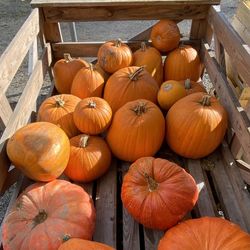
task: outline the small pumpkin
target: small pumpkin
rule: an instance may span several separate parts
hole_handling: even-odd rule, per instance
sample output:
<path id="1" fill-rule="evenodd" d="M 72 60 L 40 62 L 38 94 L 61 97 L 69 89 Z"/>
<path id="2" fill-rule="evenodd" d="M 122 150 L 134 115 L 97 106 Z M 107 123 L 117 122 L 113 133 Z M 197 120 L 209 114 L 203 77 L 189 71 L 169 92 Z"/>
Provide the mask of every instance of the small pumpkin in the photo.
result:
<path id="1" fill-rule="evenodd" d="M 175 103 L 170 109 L 166 117 L 166 136 L 167 142 L 171 149 L 178 154 L 184 157 L 196 159 L 206 156 L 214 151 L 222 141 L 227 129 L 227 113 L 223 107 L 216 98 L 201 92 L 199 92 L 187 96 Z"/>
<path id="2" fill-rule="evenodd" d="M 36 181 L 49 181 L 53 180 L 62 174 L 68 163 L 70 152 L 70 145 L 68 137 L 62 129 L 52 123 L 44 122 L 35 122 L 25 126 L 16 131 L 8 141 L 7 146 L 7 153 L 9 158 L 14 165 L 16 167 L 22 171 L 26 176 Z"/>
<path id="3" fill-rule="evenodd" d="M 79 102 L 74 111 L 73 116 L 74 122 L 78 129 L 83 133 L 92 135 L 96 135 L 101 133 L 105 131 L 109 126 L 111 122 L 112 116 L 112 111 L 109 105 L 104 99 L 97 97 L 89 97 L 91 98 L 86 98 Z"/>
<path id="4" fill-rule="evenodd" d="M 189 79 L 196 82 L 198 81 L 201 75 L 202 71 L 202 65 L 198 54 L 196 50 L 190 46 L 188 45 L 183 45 L 171 52 L 169 54 L 166 58 L 164 64 L 164 77 L 165 81 L 170 80 L 175 80 L 179 81 L 182 80 Z"/>
<path id="5" fill-rule="evenodd" d="M 159 88 L 156 82 L 150 74 L 146 71 L 144 67 L 130 66 L 132 67 L 127 67 L 119 70 L 112 75 L 108 80 L 105 87 L 104 92 L 104 99 L 108 102 L 112 109 L 114 113 L 121 107 L 128 102 L 139 99 L 146 99 L 151 101 L 155 103 L 157 102 L 157 93 Z"/>
<path id="6" fill-rule="evenodd" d="M 37 121 L 41 121 L 50 122 L 62 128 L 69 138 L 70 138 L 79 134 L 79 131 L 75 125 L 73 119 L 73 113 L 77 104 L 81 101 L 81 99 L 73 95 L 67 94 L 60 94 L 62 95 L 58 95 L 52 96 L 44 100 L 44 101 L 41 105 L 38 111 Z"/>
<path id="7" fill-rule="evenodd" d="M 180 34 L 179 28 L 175 22 L 168 19 L 163 19 L 156 23 L 153 27 L 150 36 L 153 46 L 157 49 L 162 52 L 168 52 L 178 47 L 179 42 L 181 37 Z"/>
<path id="8" fill-rule="evenodd" d="M 95 68 L 95 66 L 90 63 L 88 67 L 85 67 L 79 70 L 73 80 L 71 90 L 71 94 L 77 96 L 82 99 L 88 97 L 96 96 L 98 97 L 102 97 L 103 87 L 104 89 L 104 83 L 105 81 L 102 74 Z"/>
<path id="9" fill-rule="evenodd" d="M 109 41 L 105 43 L 99 48 L 97 57 L 98 61 L 98 63 L 105 71 L 109 73 L 113 73 L 118 70 L 122 68 L 130 66 L 132 63 L 133 55 L 132 57 L 132 52 L 128 45 L 124 44 L 120 39 L 116 40 Z"/>
<path id="10" fill-rule="evenodd" d="M 250 236 L 245 232 L 237 225 L 225 219 L 213 217 L 202 217 L 202 218 L 186 220 L 168 230 L 160 241 L 158 246 L 158 250 L 200 250 L 246 250 L 250 249 Z"/>
<path id="11" fill-rule="evenodd" d="M 187 79 L 184 81 L 179 81 L 184 85 L 187 95 L 198 92 L 205 92 L 206 94 L 206 91 L 204 87 L 202 86 L 201 82 L 196 82 L 189 80 L 191 79 Z"/>
<path id="12" fill-rule="evenodd" d="M 156 81 L 159 87 L 160 87 L 163 81 L 163 69 L 162 58 L 160 53 L 156 48 L 148 46 L 146 46 L 145 42 L 141 42 L 141 48 L 137 50 L 133 53 L 133 65 L 138 66 L 145 66 L 145 68 L 151 75 Z"/>
<path id="13" fill-rule="evenodd" d="M 167 110 L 177 101 L 182 98 L 186 96 L 186 91 L 183 85 L 177 81 L 172 80 L 168 80 L 170 81 L 167 81 L 162 84 L 158 93 L 157 99 L 159 104 L 162 109 Z"/>
<path id="14" fill-rule="evenodd" d="M 164 230 L 173 226 L 179 222 L 185 215 L 189 211 L 193 208 L 198 198 L 198 190 L 195 182 L 191 175 L 187 173 L 184 169 L 174 163 L 164 159 L 149 157 L 143 157 L 134 162 L 130 167 L 124 178 L 122 185 L 121 197 L 124 206 L 133 217 L 133 218 L 146 227 L 155 229 Z"/>
<path id="15" fill-rule="evenodd" d="M 59 247 L 58 250 L 115 250 L 115 249 L 105 244 L 93 241 L 84 240 L 82 239 L 73 238 L 68 240 Z"/>
<path id="16" fill-rule="evenodd" d="M 110 165 L 111 161 L 111 153 L 105 141 L 101 137 L 95 136 L 81 135 L 76 136 L 70 139 L 71 148 L 70 151 L 70 156 L 68 164 L 64 172 L 69 178 L 75 181 L 89 182 L 98 178 L 105 173 L 108 169 Z"/>
<path id="17" fill-rule="evenodd" d="M 64 180 L 55 180 L 48 183 L 36 183 L 26 188 L 19 196 L 4 221 L 2 231 L 3 248 L 10 250 L 31 250 L 35 249 L 44 250 L 57 250 L 64 240 L 68 236 L 89 240 L 93 237 L 96 216 L 93 201 L 87 193 L 79 186 Z"/>
<path id="18" fill-rule="evenodd" d="M 118 158 L 122 160 L 131 162 L 136 160 L 141 157 L 146 156 L 153 156 L 160 148 L 164 138 L 165 128 L 165 123 L 163 115 L 158 107 L 153 103 L 144 99 L 140 99 L 135 101 L 129 102 L 120 108 L 115 114 L 111 125 L 108 131 L 106 139 L 114 155 Z"/>
<path id="19" fill-rule="evenodd" d="M 64 59 L 61 59 L 56 62 L 53 68 L 54 78 L 55 82 L 55 86 L 58 92 L 62 94 L 70 94 L 72 82 L 76 74 L 81 68 L 89 66 L 87 62 L 79 58 L 73 58 L 67 53 L 64 54 Z"/>

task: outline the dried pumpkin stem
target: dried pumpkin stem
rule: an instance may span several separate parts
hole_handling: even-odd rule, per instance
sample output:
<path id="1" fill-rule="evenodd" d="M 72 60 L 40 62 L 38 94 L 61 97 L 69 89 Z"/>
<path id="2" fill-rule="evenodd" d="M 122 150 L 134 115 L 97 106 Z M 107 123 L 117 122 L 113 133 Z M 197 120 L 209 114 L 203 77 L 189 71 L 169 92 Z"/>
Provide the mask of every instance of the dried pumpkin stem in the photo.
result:
<path id="1" fill-rule="evenodd" d="M 81 136 L 79 144 L 79 147 L 83 148 L 87 147 L 88 144 L 89 136 L 85 134 L 82 136 Z"/>
<path id="2" fill-rule="evenodd" d="M 211 100 L 210 102 L 211 96 L 209 95 L 204 95 L 201 100 L 202 101 L 199 101 L 200 104 L 204 106 L 211 106 Z"/>
<path id="3" fill-rule="evenodd" d="M 122 45 L 122 41 L 119 37 L 115 42 L 115 46 L 118 47 L 120 47 Z"/>
<path id="4" fill-rule="evenodd" d="M 138 116 L 139 116 L 146 112 L 147 108 L 146 110 L 146 104 L 143 102 L 139 102 L 139 104 L 132 109 L 136 114 Z"/>
<path id="5" fill-rule="evenodd" d="M 151 192 L 155 191 L 157 189 L 158 185 L 158 183 L 150 176 L 146 173 L 144 173 L 144 177 L 146 178 L 148 185 L 150 193 Z"/>
<path id="6" fill-rule="evenodd" d="M 139 78 L 139 74 L 144 70 L 145 66 L 142 66 L 140 67 L 133 73 L 129 75 L 130 80 L 135 81 L 137 81 Z"/>
<path id="7" fill-rule="evenodd" d="M 96 108 L 96 103 L 92 100 L 90 100 L 88 104 L 88 107 L 91 108 Z"/>
<path id="8" fill-rule="evenodd" d="M 147 47 L 146 48 L 146 43 L 145 42 L 141 42 L 141 51 L 145 52 Z"/>
<path id="9" fill-rule="evenodd" d="M 33 223 L 33 225 L 34 227 L 38 225 L 39 224 L 43 223 L 47 218 L 48 216 L 45 210 L 41 210 L 35 217 L 33 220 L 34 225 Z"/>
<path id="10" fill-rule="evenodd" d="M 92 63 L 88 63 L 89 67 L 89 68 L 92 72 L 94 69 L 94 67 Z"/>
<path id="11" fill-rule="evenodd" d="M 60 107 L 64 107 L 65 102 L 64 99 L 63 101 L 61 97 L 57 97 L 56 99 L 55 97 L 55 103 L 57 108 Z"/>
<path id="12" fill-rule="evenodd" d="M 190 79 L 186 79 L 184 83 L 185 90 L 186 89 L 191 89 L 191 83 Z"/>
<path id="13" fill-rule="evenodd" d="M 70 54 L 68 53 L 64 53 L 64 58 L 67 63 L 73 60 Z"/>

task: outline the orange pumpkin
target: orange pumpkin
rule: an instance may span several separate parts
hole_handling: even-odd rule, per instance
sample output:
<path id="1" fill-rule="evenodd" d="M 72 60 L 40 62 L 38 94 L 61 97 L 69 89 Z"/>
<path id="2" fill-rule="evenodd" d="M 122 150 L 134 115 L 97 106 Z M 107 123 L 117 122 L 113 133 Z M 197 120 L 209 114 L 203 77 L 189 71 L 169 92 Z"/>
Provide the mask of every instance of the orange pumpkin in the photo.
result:
<path id="1" fill-rule="evenodd" d="M 133 218 L 146 227 L 155 229 L 164 230 L 173 226 L 179 222 L 185 215 L 189 211 L 193 208 L 198 198 L 198 191 L 194 179 L 185 170 L 174 163 L 164 159 L 149 157 L 143 157 L 134 162 L 130 167 L 123 181 L 121 195 L 122 201 L 124 206 L 133 217 Z"/>
<path id="2" fill-rule="evenodd" d="M 69 159 L 70 151 L 70 145 L 68 137 L 62 129 L 52 123 L 44 122 L 35 122 L 27 125 L 17 130 L 9 140 L 7 144 L 7 153 L 9 158 L 15 167 L 19 168 L 26 176 L 36 181 L 51 181 L 60 176 L 66 167 Z"/>
<path id="3" fill-rule="evenodd" d="M 37 121 L 41 121 L 50 122 L 56 125 L 57 125 L 64 130 L 64 131 L 70 138 L 79 134 L 79 130 L 76 127 L 73 120 L 73 113 L 76 106 L 81 100 L 81 99 L 75 96 L 68 94 L 61 94 L 63 95 L 58 95 L 52 96 L 46 99 L 41 105 L 38 111 L 38 114 Z"/>
<path id="4" fill-rule="evenodd" d="M 163 81 L 163 68 L 162 59 L 161 55 L 158 50 L 153 47 L 147 47 L 145 43 L 143 41 L 141 44 L 141 48 L 134 52 L 133 55 L 133 65 L 138 66 L 145 66 L 145 68 L 157 82 L 159 87 L 160 87 Z"/>
<path id="5" fill-rule="evenodd" d="M 201 82 L 196 82 L 189 80 L 191 79 L 187 79 L 184 81 L 180 81 L 184 86 L 186 90 L 187 95 L 198 92 L 205 92 L 206 94 L 206 91 L 204 87 L 202 86 Z"/>
<path id="6" fill-rule="evenodd" d="M 250 236 L 245 232 L 237 225 L 227 220 L 221 218 L 211 217 L 203 217 L 196 219 L 192 219 L 182 222 L 176 226 L 168 230 L 160 241 L 158 246 L 158 250 L 200 250 L 246 250 L 250 249 Z"/>
<path id="7" fill-rule="evenodd" d="M 178 46 L 180 39 L 180 32 L 178 27 L 176 23 L 173 21 L 166 19 L 162 20 L 161 20 L 153 26 L 150 36 L 150 38 L 152 41 L 153 46 L 162 52 L 168 52 L 178 47 Z"/>
<path id="8" fill-rule="evenodd" d="M 183 45 L 171 52 L 166 58 L 164 64 L 164 77 L 165 81 L 168 80 L 175 80 L 179 81 L 181 80 L 190 79 L 193 81 L 197 82 L 199 79 L 201 75 L 202 69 L 202 65 L 200 61 L 199 55 L 195 49 L 188 45 Z"/>
<path id="9" fill-rule="evenodd" d="M 104 99 L 97 97 L 89 97 L 91 98 L 86 98 L 79 102 L 75 109 L 74 114 L 73 112 L 73 117 L 75 124 L 80 131 L 87 134 L 94 135 L 99 134 L 105 131 L 109 126 L 111 122 L 112 116 L 112 111 L 109 105 Z"/>
<path id="10" fill-rule="evenodd" d="M 102 68 L 99 64 L 98 61 L 95 65 L 95 69 L 101 74 L 105 82 L 107 81 L 110 76 L 110 74 L 103 69 Z"/>
<path id="11" fill-rule="evenodd" d="M 159 88 L 156 82 L 148 72 L 143 67 L 131 66 L 132 67 L 127 67 L 119 70 L 112 75 L 108 80 L 105 87 L 104 92 L 104 99 L 108 102 L 112 109 L 114 113 L 121 107 L 128 102 L 139 99 L 146 99 L 151 101 L 155 103 L 157 102 L 157 93 Z"/>
<path id="12" fill-rule="evenodd" d="M 115 250 L 115 249 L 109 246 L 98 242 L 85 240 L 81 239 L 80 239 L 73 238 L 68 240 L 59 247 L 58 250 Z"/>
<path id="13" fill-rule="evenodd" d="M 164 138 L 165 128 L 165 123 L 163 115 L 158 107 L 153 103 L 147 100 L 140 99 L 135 101 L 129 102 L 120 108 L 115 114 L 111 125 L 108 131 L 106 139 L 114 155 L 120 159 L 123 160 L 132 162 L 143 156 L 153 156 L 160 148 Z"/>
<path id="14" fill-rule="evenodd" d="M 107 144 L 101 137 L 84 135 L 78 135 L 78 136 L 71 138 L 70 141 L 71 146 L 69 162 L 64 172 L 69 178 L 75 181 L 89 182 L 98 178 L 105 173 L 108 169 L 110 165 L 111 161 L 111 154 Z"/>
<path id="15" fill-rule="evenodd" d="M 101 98 L 102 94 L 104 85 L 104 79 L 102 74 L 90 63 L 88 67 L 85 67 L 78 71 L 78 72 L 74 78 L 71 89 L 71 94 L 77 96 L 82 99 L 88 97 L 96 96 Z"/>
<path id="16" fill-rule="evenodd" d="M 216 98 L 201 92 L 199 92 L 187 96 L 175 103 L 170 109 L 166 117 L 166 136 L 167 142 L 171 149 L 181 156 L 194 159 L 205 157 L 216 149 L 222 141 L 227 128 L 227 113 Z"/>
<path id="17" fill-rule="evenodd" d="M 98 63 L 106 72 L 113 73 L 118 70 L 122 68 L 130 66 L 132 63 L 132 52 L 129 47 L 125 44 L 119 39 L 115 41 L 109 41 L 105 43 L 99 48 L 97 57 L 98 59 Z"/>
<path id="18" fill-rule="evenodd" d="M 64 59 L 62 59 L 56 62 L 53 68 L 54 78 L 55 82 L 55 86 L 58 92 L 64 94 L 70 94 L 72 82 L 77 72 L 83 67 L 84 67 L 88 66 L 87 62 L 81 59 L 75 59 L 71 58 L 70 54 L 66 53 L 64 55 Z"/>
<path id="19" fill-rule="evenodd" d="M 44 250 L 57 250 L 67 236 L 91 240 L 94 231 L 95 223 L 95 210 L 92 199 L 81 187 L 64 180 L 55 180 L 46 184 L 40 183 L 36 183 L 28 187 L 20 195 L 3 223 L 2 237 L 3 241 L 3 248 L 7 250 L 31 250 L 35 249 Z"/>
<path id="20" fill-rule="evenodd" d="M 162 84 L 158 93 L 157 99 L 159 104 L 162 109 L 167 110 L 177 101 L 182 98 L 186 96 L 186 91 L 183 85 L 177 81 L 172 80 L 168 80 L 170 81 L 167 81 Z"/>

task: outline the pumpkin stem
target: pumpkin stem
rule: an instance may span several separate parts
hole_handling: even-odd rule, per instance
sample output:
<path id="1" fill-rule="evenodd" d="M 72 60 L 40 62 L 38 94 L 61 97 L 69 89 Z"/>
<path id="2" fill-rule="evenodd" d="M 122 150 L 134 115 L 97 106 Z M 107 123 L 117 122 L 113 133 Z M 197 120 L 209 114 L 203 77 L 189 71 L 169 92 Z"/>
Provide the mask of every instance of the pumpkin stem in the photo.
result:
<path id="1" fill-rule="evenodd" d="M 158 186 L 158 183 L 150 176 L 146 173 L 144 173 L 144 177 L 145 177 L 148 183 L 149 191 L 152 192 L 156 190 Z"/>
<path id="2" fill-rule="evenodd" d="M 120 47 L 122 45 L 122 41 L 119 37 L 115 42 L 115 46 L 118 47 Z"/>
<path id="3" fill-rule="evenodd" d="M 88 107 L 91 108 L 96 108 L 96 103 L 92 100 L 90 100 L 88 104 Z"/>
<path id="4" fill-rule="evenodd" d="M 210 102 L 211 96 L 209 95 L 204 95 L 200 101 L 199 102 L 201 105 L 206 106 L 211 106 L 211 100 Z"/>
<path id="5" fill-rule="evenodd" d="M 186 79 L 184 83 L 185 89 L 191 89 L 191 83 L 190 79 Z"/>
<path id="6" fill-rule="evenodd" d="M 138 116 L 139 116 L 146 112 L 146 104 L 143 102 L 139 102 L 139 104 L 132 109 L 136 114 Z"/>
<path id="7" fill-rule="evenodd" d="M 81 136 L 79 144 L 79 147 L 83 148 L 87 147 L 89 138 L 89 137 L 90 136 L 85 134 Z"/>
<path id="8" fill-rule="evenodd" d="M 67 63 L 73 60 L 70 54 L 68 53 L 64 53 L 64 58 L 66 62 Z"/>
<path id="9" fill-rule="evenodd" d="M 39 224 L 43 223 L 47 218 L 48 216 L 45 210 L 41 210 L 35 217 L 33 220 L 34 226 L 34 227 L 38 225 Z"/>
<path id="10" fill-rule="evenodd" d="M 64 107 L 65 101 L 63 101 L 61 97 L 56 97 L 55 99 L 55 103 L 57 108 L 62 107 Z"/>
<path id="11" fill-rule="evenodd" d="M 139 78 L 139 74 L 144 70 L 145 66 L 142 66 L 140 67 L 133 73 L 129 75 L 130 80 L 135 81 L 137 81 Z"/>
<path id="12" fill-rule="evenodd" d="M 145 52 L 147 47 L 146 48 L 146 43 L 145 42 L 141 42 L 141 51 Z"/>

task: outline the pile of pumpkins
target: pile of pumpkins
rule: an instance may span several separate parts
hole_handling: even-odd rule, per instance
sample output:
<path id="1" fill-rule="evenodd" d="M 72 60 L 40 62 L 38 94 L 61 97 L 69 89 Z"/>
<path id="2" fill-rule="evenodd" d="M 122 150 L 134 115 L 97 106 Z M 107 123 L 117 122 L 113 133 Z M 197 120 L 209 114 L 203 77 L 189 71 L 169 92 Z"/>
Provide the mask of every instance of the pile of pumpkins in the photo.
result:
<path id="1" fill-rule="evenodd" d="M 123 181 L 121 195 L 123 205 L 134 218 L 145 227 L 162 230 L 168 229 L 158 246 L 159 250 L 181 250 L 250 249 L 250 237 L 237 226 L 223 219 L 207 217 L 180 222 L 188 211 L 192 210 L 198 199 L 199 192 L 193 177 L 178 165 L 167 160 L 153 157 L 163 144 L 164 137 L 171 150 L 184 157 L 196 159 L 206 156 L 216 149 L 223 139 L 227 128 L 227 114 L 217 99 L 207 94 L 200 80 L 203 68 L 197 51 L 189 45 L 180 44 L 180 33 L 177 24 L 170 20 L 160 20 L 153 28 L 151 34 L 152 48 L 142 43 L 141 48 L 133 53 L 129 47 L 120 40 L 106 42 L 98 49 L 97 64 L 93 65 L 81 59 L 72 58 L 69 54 L 65 54 L 65 58 L 56 62 L 53 68 L 56 88 L 59 94 L 47 98 L 39 108 L 37 122 L 29 124 L 18 130 L 7 142 L 7 154 L 14 166 L 18 168 L 28 177 L 37 182 L 24 190 L 17 199 L 12 209 L 5 219 L 3 226 L 3 247 L 7 250 L 50 250 L 83 249 L 110 250 L 114 248 L 91 240 L 94 232 L 96 215 L 93 200 L 81 187 L 65 180 L 56 179 L 63 173 L 75 182 L 91 182 L 104 174 L 110 166 L 112 154 L 119 159 L 132 163 Z M 167 55 L 163 65 L 161 52 Z"/>

